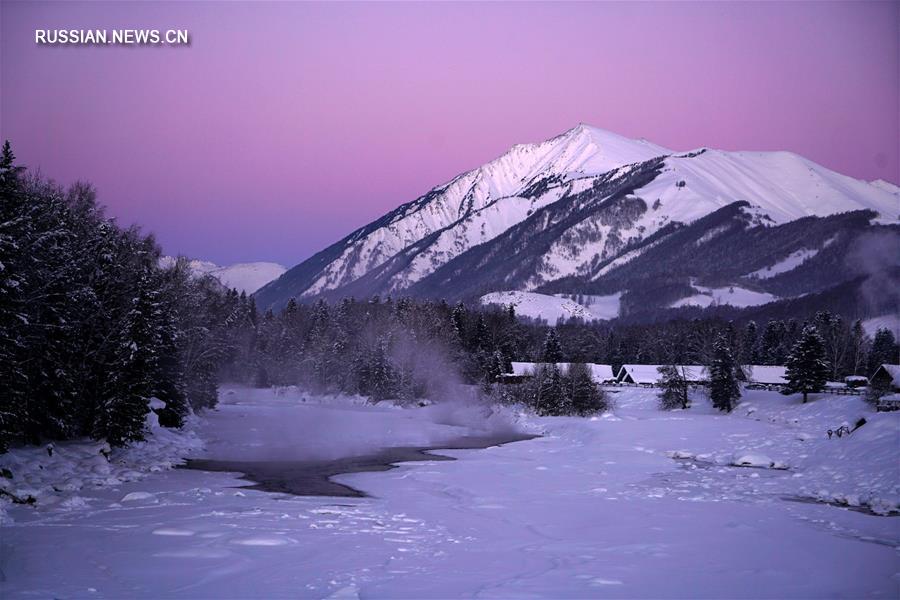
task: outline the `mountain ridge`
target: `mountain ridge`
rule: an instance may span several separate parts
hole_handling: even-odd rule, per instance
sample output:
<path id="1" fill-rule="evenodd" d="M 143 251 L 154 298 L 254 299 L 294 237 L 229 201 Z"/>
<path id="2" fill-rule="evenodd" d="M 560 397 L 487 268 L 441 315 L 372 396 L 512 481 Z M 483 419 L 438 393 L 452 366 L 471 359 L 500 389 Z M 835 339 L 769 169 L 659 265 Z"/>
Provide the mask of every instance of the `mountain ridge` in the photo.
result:
<path id="1" fill-rule="evenodd" d="M 291 297 L 307 300 L 322 297 L 335 298 L 348 295 L 397 294 L 460 297 L 459 278 L 448 265 L 462 257 L 467 269 L 497 269 L 474 256 L 521 256 L 522 263 L 504 276 L 469 289 L 487 286 L 487 291 L 533 290 L 560 280 L 590 276 L 599 281 L 630 260 L 627 255 L 668 228 L 689 225 L 736 202 L 743 202 L 745 218 L 755 227 L 771 227 L 808 217 L 823 218 L 843 212 L 870 210 L 872 225 L 895 225 L 899 206 L 896 188 L 887 182 L 863 182 L 829 170 L 791 152 L 728 152 L 706 148 L 678 153 L 644 140 L 631 140 L 607 131 L 582 124 L 544 142 L 516 145 L 496 159 L 457 176 L 352 233 L 293 268 L 257 292 L 260 307 L 279 308 Z M 539 252 L 522 244 L 536 244 L 538 230 L 542 241 Z M 533 233 L 513 241 L 523 227 Z"/>

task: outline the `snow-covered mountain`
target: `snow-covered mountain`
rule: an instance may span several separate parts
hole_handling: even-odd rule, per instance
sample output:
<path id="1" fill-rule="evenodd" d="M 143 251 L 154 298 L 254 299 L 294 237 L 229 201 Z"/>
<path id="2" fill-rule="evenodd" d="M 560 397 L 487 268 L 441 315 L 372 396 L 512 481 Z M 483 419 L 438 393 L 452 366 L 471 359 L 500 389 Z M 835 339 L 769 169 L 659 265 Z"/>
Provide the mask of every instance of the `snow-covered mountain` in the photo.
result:
<path id="1" fill-rule="evenodd" d="M 601 287 L 610 276 L 678 231 L 721 211 L 729 213 L 691 242 L 701 246 L 730 231 L 778 227 L 802 219 L 866 210 L 865 224 L 895 230 L 900 204 L 897 187 L 885 182 L 865 182 L 841 175 L 789 152 L 726 152 L 706 148 L 681 154 L 643 140 L 633 140 L 583 124 L 543 143 L 517 145 L 495 160 L 463 174 L 376 220 L 292 269 L 256 293 L 260 306 L 281 306 L 290 298 L 401 293 L 448 297 L 477 296 L 496 291 L 536 291 L 568 281 L 568 289 L 553 289 L 554 293 L 581 293 L 585 285 Z M 743 276 L 777 263 L 802 247 L 788 248 L 778 243 Z M 628 290 L 626 283 L 590 293 L 609 294 Z M 734 282 L 707 282 L 700 272 L 688 274 L 708 285 Z M 697 295 L 688 285 L 683 297 Z"/>
<path id="2" fill-rule="evenodd" d="M 269 262 L 260 262 L 238 263 L 227 266 L 220 266 L 212 262 L 199 260 L 191 260 L 189 264 L 192 272 L 197 275 L 209 275 L 214 277 L 226 287 L 235 289 L 240 292 L 251 294 L 270 282 L 278 278 L 288 270 L 280 264 Z M 166 256 L 161 259 L 161 265 L 166 266 L 174 263 L 175 258 Z"/>

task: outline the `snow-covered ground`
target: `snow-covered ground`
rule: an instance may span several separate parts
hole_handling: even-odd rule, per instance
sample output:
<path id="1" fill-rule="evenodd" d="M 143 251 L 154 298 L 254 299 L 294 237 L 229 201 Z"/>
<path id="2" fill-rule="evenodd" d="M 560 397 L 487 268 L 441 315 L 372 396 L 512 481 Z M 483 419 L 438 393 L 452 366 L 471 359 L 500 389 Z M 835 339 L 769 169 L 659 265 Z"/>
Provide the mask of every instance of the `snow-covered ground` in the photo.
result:
<path id="1" fill-rule="evenodd" d="M 286 268 L 280 264 L 269 262 L 260 262 L 238 263 L 226 266 L 220 266 L 212 262 L 199 260 L 190 260 L 190 267 L 195 276 L 210 275 L 214 277 L 227 287 L 249 294 L 253 293 L 268 283 L 277 279 L 286 272 Z M 159 262 L 163 267 L 167 267 L 175 263 L 175 257 L 163 256 Z"/>
<path id="2" fill-rule="evenodd" d="M 817 396 L 808 404 L 770 392 L 750 391 L 733 415 L 718 414 L 699 396 L 689 411 L 658 412 L 653 389 L 611 388 L 615 411 L 595 418 L 541 418 L 465 405 L 405 409 L 366 405 L 354 398 L 314 398 L 297 391 L 225 390 L 221 407 L 194 425 L 206 445 L 203 456 L 247 459 L 328 458 L 362 453 L 386 445 L 433 445 L 476 430 L 501 431 L 519 427 L 544 433 L 542 438 L 481 450 L 441 451 L 460 460 L 405 463 L 395 470 L 337 476 L 338 481 L 369 493 L 365 498 L 298 497 L 238 488 L 250 484 L 229 474 L 172 469 L 141 479 L 54 493 L 61 501 L 11 508 L 0 538 L 1 597 L 343 597 L 897 597 L 900 576 L 900 518 L 877 516 L 843 507 L 800 501 L 809 497 L 872 505 L 881 512 L 896 507 L 900 496 L 900 413 L 875 413 L 857 397 Z M 862 418 L 869 421 L 850 436 L 828 438 L 826 431 Z M 32 460 L 51 468 L 53 458 L 33 451 Z M 731 467 L 743 462 L 787 468 Z"/>
<path id="3" fill-rule="evenodd" d="M 769 266 L 751 273 L 747 276 L 762 279 L 768 279 L 780 274 L 790 271 L 798 267 L 808 260 L 814 257 L 819 252 L 818 249 L 804 249 L 806 248 L 795 251 L 786 257 Z"/>
<path id="4" fill-rule="evenodd" d="M 704 307 L 716 305 L 729 305 L 739 307 L 745 307 L 762 305 L 778 300 L 777 296 L 764 292 L 759 292 L 736 286 L 713 288 L 694 285 L 697 294 L 679 300 L 670 305 L 674 308 L 693 305 Z"/>
<path id="5" fill-rule="evenodd" d="M 604 296 L 583 296 L 584 302 L 580 303 L 564 295 L 551 295 L 521 291 L 504 291 L 489 293 L 481 297 L 480 302 L 484 304 L 513 305 L 518 315 L 538 319 L 542 319 L 554 325 L 560 319 L 580 318 L 587 321 L 598 320 L 607 320 L 617 318 L 619 311 L 621 294 L 616 294 Z"/>

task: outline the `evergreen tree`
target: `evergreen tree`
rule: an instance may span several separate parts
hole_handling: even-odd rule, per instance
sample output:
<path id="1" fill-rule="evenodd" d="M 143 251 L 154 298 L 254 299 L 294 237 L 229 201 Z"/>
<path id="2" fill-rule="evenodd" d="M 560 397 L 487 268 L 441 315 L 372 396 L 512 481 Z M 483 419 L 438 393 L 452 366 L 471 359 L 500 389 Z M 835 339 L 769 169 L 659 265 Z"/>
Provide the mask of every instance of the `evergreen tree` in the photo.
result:
<path id="1" fill-rule="evenodd" d="M 686 409 L 689 407 L 688 384 L 684 376 L 675 365 L 665 365 L 658 368 L 661 377 L 660 382 L 661 390 L 659 396 L 661 407 L 666 410 L 678 408 Z"/>
<path id="2" fill-rule="evenodd" d="M 493 348 L 493 346 L 483 314 L 479 314 L 476 319 L 474 331 L 469 344 L 469 348 L 476 351 L 491 352 Z"/>
<path id="3" fill-rule="evenodd" d="M 559 369 L 554 363 L 539 366 L 535 374 L 536 389 L 535 408 L 539 415 L 546 416 L 557 416 L 569 413 L 570 404 L 564 384 L 562 375 Z"/>
<path id="4" fill-rule="evenodd" d="M 867 374 L 870 378 L 881 364 L 896 364 L 900 363 L 900 349 L 891 330 L 887 328 L 879 328 L 872 343 L 868 358 Z"/>
<path id="5" fill-rule="evenodd" d="M 567 377 L 569 384 L 569 394 L 573 411 L 580 416 L 585 416 L 605 410 L 607 405 L 604 393 L 593 379 L 591 372 L 587 365 L 583 363 L 573 363 L 569 366 Z"/>
<path id="6" fill-rule="evenodd" d="M 828 368 L 825 358 L 825 348 L 821 337 L 814 326 L 808 326 L 803 330 L 799 340 L 794 346 L 787 361 L 787 374 L 788 383 L 784 393 L 803 393 L 803 403 L 807 402 L 808 394 L 820 391 L 826 383 L 828 372 Z"/>
<path id="7" fill-rule="evenodd" d="M 551 328 L 548 332 L 543 345 L 541 356 L 541 361 L 547 363 L 557 363 L 563 361 L 563 356 L 562 349 L 556 328 Z"/>
<path id="8" fill-rule="evenodd" d="M 719 336 L 714 345 L 714 359 L 708 366 L 710 381 L 710 396 L 714 407 L 730 413 L 741 394 L 736 374 L 737 366 L 733 358 L 727 339 L 723 336 Z"/>
<path id="9" fill-rule="evenodd" d="M 761 354 L 761 364 L 770 365 L 780 365 L 784 364 L 785 354 L 784 340 L 786 332 L 786 328 L 783 322 L 779 320 L 771 320 L 767 324 L 763 333 L 760 352 Z"/>
<path id="10" fill-rule="evenodd" d="M 861 375 L 865 367 L 866 359 L 867 338 L 861 320 L 857 319 L 854 323 L 851 332 L 849 369 L 852 375 Z"/>
<path id="11" fill-rule="evenodd" d="M 749 321 L 744 330 L 742 342 L 741 357 L 742 364 L 757 364 L 759 359 L 757 347 L 758 343 L 758 329 L 756 321 Z"/>
<path id="12" fill-rule="evenodd" d="M 451 316 L 453 330 L 460 341 L 466 340 L 465 339 L 467 312 L 465 307 L 461 302 L 454 307 Z"/>
<path id="13" fill-rule="evenodd" d="M 395 398 L 397 386 L 397 375 L 388 358 L 388 340 L 382 340 L 374 347 L 368 368 L 367 394 L 377 401 Z"/>

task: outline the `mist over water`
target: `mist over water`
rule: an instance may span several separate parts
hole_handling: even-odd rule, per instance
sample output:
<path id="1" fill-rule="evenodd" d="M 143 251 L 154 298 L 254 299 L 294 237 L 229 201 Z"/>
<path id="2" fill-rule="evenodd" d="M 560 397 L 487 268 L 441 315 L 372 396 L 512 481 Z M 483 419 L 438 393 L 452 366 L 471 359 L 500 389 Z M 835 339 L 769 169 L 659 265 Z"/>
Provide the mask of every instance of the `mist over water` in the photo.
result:
<path id="1" fill-rule="evenodd" d="M 900 310 L 900 279 L 895 272 L 900 265 L 900 235 L 892 232 L 866 233 L 855 241 L 847 253 L 846 264 L 862 275 L 869 275 L 868 279 L 861 285 L 861 292 L 866 302 L 868 311 L 875 315 L 891 312 L 895 314 Z"/>
<path id="2" fill-rule="evenodd" d="M 271 461 L 328 460 L 362 455 L 385 448 L 402 446 L 415 447 L 432 447 L 470 436 L 513 437 L 524 432 L 514 411 L 506 407 L 493 406 L 480 400 L 472 386 L 457 385 L 447 386 L 444 398 L 429 405 L 402 408 L 388 401 L 370 405 L 365 398 L 348 396 L 316 396 L 295 387 L 275 389 L 233 388 L 225 390 L 218 409 L 208 413 L 203 425 L 203 433 L 208 442 L 204 457 L 219 460 Z"/>

